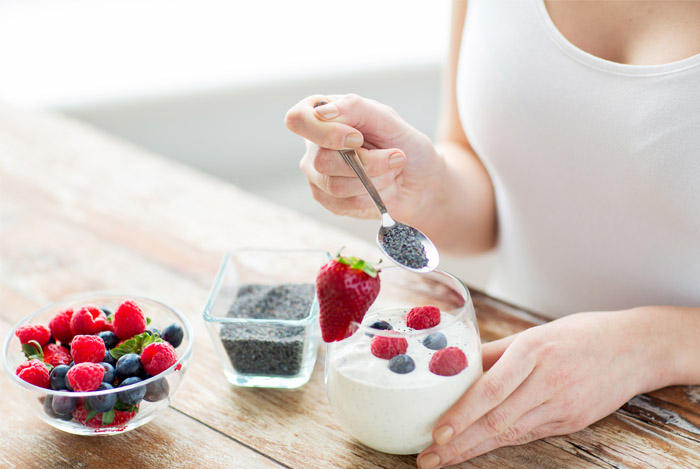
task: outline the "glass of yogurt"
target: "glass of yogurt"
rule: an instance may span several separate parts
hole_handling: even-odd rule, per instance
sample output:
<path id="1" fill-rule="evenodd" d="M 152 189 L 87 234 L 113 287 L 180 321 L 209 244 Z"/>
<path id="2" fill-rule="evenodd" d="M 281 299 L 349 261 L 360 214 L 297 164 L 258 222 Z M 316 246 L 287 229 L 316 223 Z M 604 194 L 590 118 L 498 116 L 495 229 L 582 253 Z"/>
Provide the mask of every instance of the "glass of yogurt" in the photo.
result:
<path id="1" fill-rule="evenodd" d="M 413 273 L 397 267 L 388 267 L 380 271 L 381 286 L 379 295 L 354 334 L 345 340 L 328 344 L 326 353 L 325 378 L 328 397 L 335 417 L 342 427 L 358 441 L 378 451 L 395 454 L 414 454 L 420 452 L 432 443 L 432 431 L 438 420 L 482 374 L 481 343 L 471 297 L 463 283 L 451 274 L 438 270 L 428 273 Z"/>

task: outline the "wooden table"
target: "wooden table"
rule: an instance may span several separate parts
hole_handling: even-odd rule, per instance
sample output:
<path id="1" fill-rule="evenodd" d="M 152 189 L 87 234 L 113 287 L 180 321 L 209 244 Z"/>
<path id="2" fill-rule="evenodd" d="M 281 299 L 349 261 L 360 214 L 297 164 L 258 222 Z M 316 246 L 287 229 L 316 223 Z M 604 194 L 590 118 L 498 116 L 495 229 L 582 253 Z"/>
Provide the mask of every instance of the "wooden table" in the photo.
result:
<path id="1" fill-rule="evenodd" d="M 334 251 L 346 245 L 346 252 L 375 259 L 377 251 L 373 245 L 265 201 L 218 180 L 105 135 L 87 126 L 45 113 L 22 111 L 0 104 L 0 334 L 3 338 L 17 320 L 48 302 L 92 290 L 123 290 L 155 297 L 187 313 L 195 331 L 195 349 L 191 366 L 171 406 L 153 421 L 127 434 L 103 438 L 77 437 L 52 428 L 24 410 L 18 390 L 3 373 L 0 378 L 3 411 L 0 426 L 0 467 L 101 467 L 392 468 L 415 467 L 415 456 L 395 456 L 378 453 L 352 441 L 333 420 L 324 389 L 321 354 L 310 382 L 298 390 L 240 389 L 225 381 L 200 315 L 220 260 L 226 251 L 240 247 L 314 247 Z M 496 451 L 462 464 L 458 467 L 510 468 L 531 467 L 700 467 L 700 388 L 675 387 L 636 397 L 617 412 L 581 432 Z M 475 304 L 483 340 L 492 340 L 544 322 L 544 318 L 474 291 Z"/>

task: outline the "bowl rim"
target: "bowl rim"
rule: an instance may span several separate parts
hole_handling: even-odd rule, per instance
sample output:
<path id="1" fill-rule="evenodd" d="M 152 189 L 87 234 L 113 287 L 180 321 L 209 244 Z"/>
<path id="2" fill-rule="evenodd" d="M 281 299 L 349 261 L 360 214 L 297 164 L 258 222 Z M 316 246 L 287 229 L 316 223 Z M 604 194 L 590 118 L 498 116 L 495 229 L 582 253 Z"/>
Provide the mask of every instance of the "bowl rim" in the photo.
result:
<path id="1" fill-rule="evenodd" d="M 322 256 L 328 261 L 333 257 L 327 250 L 319 248 L 301 248 L 297 249 L 289 248 L 239 248 L 225 253 L 207 298 L 202 315 L 206 323 L 236 324 L 265 326 L 270 325 L 279 325 L 287 327 L 303 327 L 314 326 L 317 316 L 317 297 L 315 292 L 309 314 L 300 319 L 264 319 L 217 316 L 211 314 L 221 289 L 223 282 L 235 256 L 239 254 L 263 253 L 268 254 L 280 253 L 285 254 L 312 254 Z"/>
<path id="2" fill-rule="evenodd" d="M 132 295 L 114 291 L 106 291 L 89 292 L 55 301 L 44 306 L 24 317 L 12 327 L 6 336 L 3 344 L 2 363 L 6 373 L 12 382 L 27 389 L 53 395 L 67 395 L 77 398 L 103 395 L 131 390 L 155 382 L 168 375 L 180 370 L 189 359 L 193 351 L 194 340 L 192 327 L 188 319 L 177 309 L 153 298 L 138 294 Z M 32 321 L 36 317 L 53 308 L 59 308 L 63 305 L 83 301 L 89 305 L 88 298 L 103 297 L 125 300 L 133 300 L 137 302 L 143 300 L 157 305 L 174 314 L 182 323 L 188 341 L 187 346 L 182 354 L 172 366 L 157 375 L 133 384 L 122 387 L 115 387 L 111 389 L 79 392 L 53 389 L 40 387 L 27 382 L 18 377 L 8 362 L 8 352 L 17 328 Z"/>

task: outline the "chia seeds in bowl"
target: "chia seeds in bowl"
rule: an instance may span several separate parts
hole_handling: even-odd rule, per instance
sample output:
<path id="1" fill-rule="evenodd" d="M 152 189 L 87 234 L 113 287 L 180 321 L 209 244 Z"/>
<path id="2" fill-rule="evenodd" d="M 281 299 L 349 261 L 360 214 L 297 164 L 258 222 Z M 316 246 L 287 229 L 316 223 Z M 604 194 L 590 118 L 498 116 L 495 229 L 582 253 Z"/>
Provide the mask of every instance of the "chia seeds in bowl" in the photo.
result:
<path id="1" fill-rule="evenodd" d="M 428 258 L 423 245 L 417 237 L 417 230 L 400 222 L 389 228 L 384 236 L 382 242 L 382 246 L 388 255 L 398 263 L 415 269 L 419 269 L 428 265 Z"/>
<path id="2" fill-rule="evenodd" d="M 233 323 L 223 324 L 220 330 L 221 342 L 236 372 L 245 374 L 279 376 L 293 376 L 299 373 L 304 357 L 304 347 L 307 331 L 304 326 L 293 326 L 277 323 L 251 323 Z M 226 317 L 268 320 L 300 320 L 308 317 L 315 297 L 315 289 L 312 283 L 276 284 L 272 285 L 250 284 L 241 286 Z"/>

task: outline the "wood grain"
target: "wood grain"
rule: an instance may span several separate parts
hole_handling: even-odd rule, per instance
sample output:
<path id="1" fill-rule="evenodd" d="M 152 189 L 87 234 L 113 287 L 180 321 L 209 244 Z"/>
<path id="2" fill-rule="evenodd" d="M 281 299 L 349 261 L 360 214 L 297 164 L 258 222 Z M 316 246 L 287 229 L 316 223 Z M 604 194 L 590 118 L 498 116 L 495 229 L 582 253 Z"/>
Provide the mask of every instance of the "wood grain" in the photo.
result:
<path id="1" fill-rule="evenodd" d="M 53 115 L 16 109 L 0 104 L 0 333 L 4 336 L 13 323 L 43 304 L 87 291 L 108 289 L 158 298 L 185 313 L 193 325 L 195 345 L 191 366 L 169 409 L 149 424 L 117 437 L 91 438 L 67 435 L 22 412 L 19 405 L 4 413 L 0 427 L 0 467 L 90 467 L 102 465 L 174 467 L 415 468 L 415 456 L 395 456 L 376 452 L 353 441 L 334 421 L 323 383 L 323 349 L 310 382 L 297 390 L 247 389 L 234 387 L 225 380 L 201 315 L 210 287 L 224 252 L 241 247 L 318 248 L 333 252 L 342 247 L 359 256 L 376 258 L 376 246 L 260 199 L 223 182 L 95 131 L 87 126 Z M 700 467 L 700 387 L 673 387 L 636 397 L 614 414 L 580 432 L 495 451 L 457 466 L 483 468 Z M 494 340 L 546 322 L 542 316 L 473 290 L 472 294 L 483 341 Z M 4 375 L 0 379 L 0 394 L 16 399 L 18 391 Z"/>

